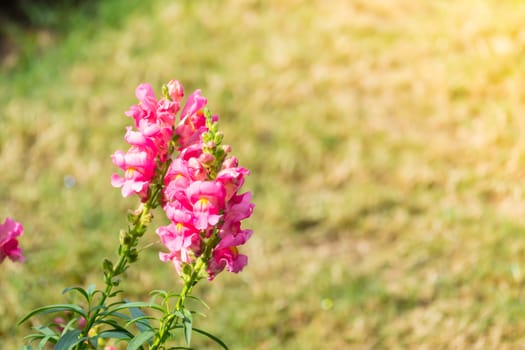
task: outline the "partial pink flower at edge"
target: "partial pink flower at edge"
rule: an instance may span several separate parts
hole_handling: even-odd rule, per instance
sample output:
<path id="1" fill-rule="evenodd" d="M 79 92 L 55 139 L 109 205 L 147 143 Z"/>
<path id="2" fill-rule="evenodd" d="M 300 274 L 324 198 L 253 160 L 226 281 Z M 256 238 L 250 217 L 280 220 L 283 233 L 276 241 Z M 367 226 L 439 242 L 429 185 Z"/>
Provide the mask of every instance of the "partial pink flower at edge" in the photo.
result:
<path id="1" fill-rule="evenodd" d="M 25 259 L 19 247 L 19 243 L 17 237 L 23 235 L 23 228 L 22 224 L 10 218 L 6 218 L 4 224 L 0 225 L 0 264 L 7 257 L 12 261 L 23 262 Z"/>

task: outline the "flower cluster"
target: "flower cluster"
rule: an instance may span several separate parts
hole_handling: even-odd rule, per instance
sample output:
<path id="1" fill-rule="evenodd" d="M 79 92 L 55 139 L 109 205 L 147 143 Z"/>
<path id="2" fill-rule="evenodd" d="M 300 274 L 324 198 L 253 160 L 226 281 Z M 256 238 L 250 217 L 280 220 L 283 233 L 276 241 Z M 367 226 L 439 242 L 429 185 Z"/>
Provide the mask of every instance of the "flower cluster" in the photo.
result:
<path id="1" fill-rule="evenodd" d="M 205 245 L 213 244 L 213 250 L 208 266 L 209 280 L 226 267 L 230 272 L 239 272 L 247 263 L 247 256 L 238 253 L 237 246 L 246 243 L 253 231 L 241 229 L 241 220 L 249 217 L 253 210 L 250 193 L 237 194 L 244 181 L 244 177 L 249 174 L 248 170 L 238 166 L 237 158 L 226 158 L 214 179 L 210 174 L 214 170 L 208 166 L 215 161 L 213 154 L 206 152 L 206 147 L 201 141 L 184 149 L 171 165 L 168 171 L 164 193 L 164 209 L 171 222 L 168 226 L 160 227 L 157 231 L 169 253 L 160 253 L 161 261 L 172 261 L 178 272 L 182 273 L 182 267 L 193 263 L 205 250 Z"/>
<path id="2" fill-rule="evenodd" d="M 244 244 L 250 237 L 253 231 L 241 228 L 241 221 L 251 216 L 254 206 L 251 202 L 251 193 L 238 193 L 249 171 L 239 166 L 237 158 L 229 155 L 232 147 L 221 144 L 223 136 L 218 130 L 218 117 L 210 114 L 206 107 L 207 100 L 198 89 L 189 96 L 181 111 L 181 103 L 184 93 L 182 85 L 177 81 L 172 80 L 164 87 L 164 98 L 157 100 L 150 85 L 141 83 L 135 92 L 140 103 L 132 107 L 126 114 L 134 118 L 137 131 L 127 128 L 126 139 L 131 146 L 127 153 L 118 150 L 112 157 L 114 164 L 124 170 L 124 176 L 113 175 L 112 184 L 116 187 L 121 187 L 123 197 L 136 193 L 145 202 L 149 197 L 151 184 L 158 181 L 162 187 L 161 204 L 171 222 L 166 226 L 159 227 L 156 232 L 169 252 L 160 254 L 160 260 L 172 262 L 179 274 L 184 277 L 199 257 L 203 259 L 210 281 L 223 269 L 238 273 L 247 263 L 247 257 L 239 253 L 237 246 Z M 163 178 L 156 178 L 162 164 L 169 164 Z M 180 109 L 180 119 L 175 117 Z"/>
<path id="3" fill-rule="evenodd" d="M 23 235 L 23 226 L 18 222 L 10 218 L 6 218 L 4 224 L 0 224 L 0 263 L 3 262 L 6 257 L 13 261 L 23 262 L 24 260 L 21 250 L 18 245 L 17 237 Z"/>
<path id="4" fill-rule="evenodd" d="M 218 132 L 217 117 L 212 117 L 207 110 L 198 110 L 194 115 L 194 120 L 182 119 L 176 130 L 180 137 L 180 152 L 168 169 L 165 179 L 163 207 L 171 223 L 158 229 L 157 233 L 170 253 L 160 253 L 161 260 L 172 262 L 179 274 L 184 275 L 185 266 L 189 267 L 208 249 L 209 257 L 206 257 L 208 279 L 212 280 L 220 272 L 226 268 L 229 272 L 239 272 L 247 263 L 247 257 L 239 253 L 237 246 L 244 244 L 251 236 L 252 230 L 241 229 L 241 221 L 251 216 L 254 206 L 251 202 L 251 192 L 238 193 L 249 171 L 239 166 L 237 158 L 228 155 L 232 148 L 222 144 L 222 134 Z"/>
<path id="5" fill-rule="evenodd" d="M 176 81 L 169 82 L 169 96 L 157 100 L 150 84 L 140 84 L 136 90 L 136 96 L 140 103 L 131 107 L 125 114 L 133 118 L 136 130 L 131 127 L 127 128 L 125 139 L 131 146 L 127 152 L 117 151 L 112 155 L 113 163 L 124 171 L 124 177 L 117 174 L 112 175 L 112 185 L 121 188 L 122 194 L 125 198 L 135 193 L 144 201 L 149 195 L 149 187 L 154 177 L 158 161 L 165 161 L 169 154 L 169 145 L 173 135 L 173 128 L 176 113 L 180 110 L 180 102 L 184 94 L 182 86 Z"/>

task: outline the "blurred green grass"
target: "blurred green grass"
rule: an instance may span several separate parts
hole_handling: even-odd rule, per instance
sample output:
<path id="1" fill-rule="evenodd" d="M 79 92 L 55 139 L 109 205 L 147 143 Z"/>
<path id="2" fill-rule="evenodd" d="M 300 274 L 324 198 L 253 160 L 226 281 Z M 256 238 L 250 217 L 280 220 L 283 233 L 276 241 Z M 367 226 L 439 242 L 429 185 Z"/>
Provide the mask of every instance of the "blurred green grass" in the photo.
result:
<path id="1" fill-rule="evenodd" d="M 76 18 L 63 36 L 52 36 L 45 49 L 22 52 L 0 74 L 0 161 L 4 169 L 0 174 L 1 216 L 12 216 L 24 223 L 26 232 L 22 239 L 28 262 L 22 266 L 5 262 L 0 270 L 0 349 L 14 349 L 27 330 L 14 327 L 15 320 L 33 307 L 64 300 L 60 293 L 65 286 L 102 282 L 99 264 L 104 256 L 114 256 L 118 230 L 125 225 L 125 212 L 136 205 L 110 186 L 109 177 L 115 170 L 108 155 L 125 147 L 122 134 L 129 121 L 122 113 L 134 102 L 133 88 L 144 80 L 157 87 L 171 78 L 180 79 L 189 91 L 201 87 L 237 156 L 252 172 L 246 187 L 253 191 L 257 209 L 249 224 L 256 234 L 243 250 L 250 256 L 249 266 L 239 275 L 222 275 L 211 284 L 202 283 L 195 292 L 212 306 L 207 319 L 198 319 L 196 324 L 219 335 L 235 349 L 516 349 L 525 341 L 525 309 L 523 302 L 525 235 L 523 170 L 525 163 L 524 83 L 525 3 L 469 0 L 431 2 L 397 1 L 225 1 L 129 2 L 114 0 L 100 3 L 97 18 Z M 158 263 L 156 245 L 146 250 L 125 280 L 129 299 L 146 299 L 148 289 L 179 289 L 172 267 Z M 63 181 L 74 177 L 76 186 L 68 188 Z M 144 244 L 157 242 L 153 231 Z M 196 338 L 196 348 L 206 348 Z"/>

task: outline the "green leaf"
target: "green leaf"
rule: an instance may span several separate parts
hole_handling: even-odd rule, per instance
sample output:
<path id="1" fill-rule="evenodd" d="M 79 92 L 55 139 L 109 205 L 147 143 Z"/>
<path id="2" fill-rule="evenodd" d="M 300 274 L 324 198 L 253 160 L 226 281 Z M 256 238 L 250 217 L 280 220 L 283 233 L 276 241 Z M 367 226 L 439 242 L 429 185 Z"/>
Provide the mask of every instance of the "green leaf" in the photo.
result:
<path id="1" fill-rule="evenodd" d="M 195 300 L 197 301 L 201 304 L 207 309 L 211 309 L 210 308 L 207 303 L 205 303 L 202 299 L 195 296 L 190 296 L 192 295 L 186 297 L 189 299 Z"/>
<path id="2" fill-rule="evenodd" d="M 149 320 L 157 320 L 157 318 L 152 316 L 150 316 L 144 315 L 146 316 L 139 317 L 132 319 L 126 323 L 125 327 L 127 327 L 132 324 L 137 323 L 137 326 L 141 332 L 143 332 L 147 330 L 151 330 L 153 329 L 149 323 Z"/>
<path id="3" fill-rule="evenodd" d="M 99 309 L 102 310 L 106 309 L 105 305 L 98 305 L 96 306 L 91 308 L 90 311 L 92 313 Z"/>
<path id="4" fill-rule="evenodd" d="M 70 292 L 75 291 L 83 295 L 86 300 L 89 301 L 89 297 L 88 292 L 87 292 L 81 287 L 66 287 L 62 292 L 62 294 L 65 294 Z"/>
<path id="5" fill-rule="evenodd" d="M 77 329 L 73 330 L 71 330 L 64 334 L 55 345 L 54 350 L 68 350 L 75 345 L 78 344 L 83 341 L 86 340 L 86 337 L 79 337 L 81 333 L 81 331 Z"/>
<path id="6" fill-rule="evenodd" d="M 34 342 L 33 341 L 45 338 L 49 339 L 53 338 L 55 341 L 55 343 L 57 338 L 58 340 L 58 336 L 59 335 L 55 334 L 51 329 L 49 333 L 44 332 L 31 334 L 30 334 L 24 337 L 24 340 L 26 340 L 30 342 Z"/>
<path id="7" fill-rule="evenodd" d="M 113 327 L 113 329 L 105 330 L 108 332 L 119 332 L 125 334 L 127 334 L 128 339 L 129 339 L 133 338 L 133 334 L 123 327 L 116 322 L 112 320 L 102 320 L 98 323 L 103 324 L 105 324 Z M 101 334 L 103 333 L 102 331 Z"/>
<path id="8" fill-rule="evenodd" d="M 162 290 L 154 290 L 150 292 L 150 295 L 155 296 L 159 295 L 160 296 L 165 299 L 169 298 L 168 297 L 168 293 L 166 291 Z"/>
<path id="9" fill-rule="evenodd" d="M 173 314 L 179 318 L 183 319 L 184 317 L 184 313 L 182 311 L 176 310 L 178 311 L 174 311 Z"/>
<path id="10" fill-rule="evenodd" d="M 151 330 L 152 328 L 149 323 L 148 318 L 139 308 L 135 307 L 130 307 L 129 310 L 133 318 L 128 324 L 137 322 L 136 323 L 137 328 L 138 327 L 141 332 L 143 332 L 147 330 Z"/>
<path id="11" fill-rule="evenodd" d="M 125 309 L 135 308 L 139 308 L 141 307 L 154 309 L 161 312 L 164 312 L 164 309 L 160 306 L 159 305 L 147 302 L 131 302 L 129 303 L 125 303 L 115 307 L 110 311 L 109 310 L 108 314 L 112 314 L 113 312 Z"/>
<path id="12" fill-rule="evenodd" d="M 35 341 L 40 340 L 39 344 L 37 346 L 36 350 L 41 350 L 45 347 L 48 342 L 55 344 L 57 342 L 58 336 L 53 330 L 48 327 L 44 326 L 32 328 L 40 333 L 31 334 L 23 338 L 31 342 Z"/>
<path id="13" fill-rule="evenodd" d="M 55 331 L 50 328 L 46 326 L 41 326 L 34 328 L 34 329 L 38 331 L 42 334 L 46 336 L 58 336 Z"/>
<path id="14" fill-rule="evenodd" d="M 125 301 L 119 300 L 120 301 L 116 301 L 110 304 L 108 304 L 107 308 L 110 309 L 116 306 L 121 305 L 126 303 Z"/>
<path id="15" fill-rule="evenodd" d="M 149 341 L 154 336 L 154 332 L 150 331 L 148 331 L 139 334 L 132 339 L 128 344 L 127 350 L 136 350 L 140 348 L 144 343 Z"/>
<path id="16" fill-rule="evenodd" d="M 101 332 L 98 336 L 99 338 L 110 339 L 131 339 L 133 336 L 130 332 L 126 331 L 119 330 L 113 329 L 115 330 L 110 330 Z"/>
<path id="17" fill-rule="evenodd" d="M 109 293 L 109 297 L 114 297 L 118 295 L 119 294 L 123 293 L 123 290 L 117 290 L 115 291 L 110 294 Z"/>
<path id="18" fill-rule="evenodd" d="M 217 343 L 219 345 L 223 348 L 223 349 L 228 350 L 228 348 L 227 346 L 222 340 L 215 336 L 203 330 L 197 328 L 193 328 L 193 332 L 194 331 L 197 333 L 199 333 L 206 336 Z"/>
<path id="19" fill-rule="evenodd" d="M 75 318 L 73 318 L 65 325 L 63 330 L 60 336 L 62 337 L 65 333 L 72 329 L 76 329 L 75 328 L 73 325 L 79 321 Z"/>
<path id="20" fill-rule="evenodd" d="M 192 326 L 192 316 L 191 312 L 186 309 L 183 309 L 182 312 L 184 316 L 182 319 L 182 323 L 184 331 L 185 339 L 188 346 L 189 346 L 191 342 Z"/>
<path id="21" fill-rule="evenodd" d="M 107 320 L 101 319 L 100 321 L 99 319 L 99 324 L 105 324 L 111 326 L 116 330 L 124 331 L 132 335 L 132 333 L 128 331 L 122 326 L 117 322 L 114 320 Z"/>
<path id="22" fill-rule="evenodd" d="M 78 314 L 86 318 L 86 314 L 83 309 L 79 306 L 74 304 L 53 304 L 55 305 L 50 305 L 38 308 L 33 310 L 22 318 L 16 325 L 19 325 L 26 321 L 33 316 L 38 314 L 42 314 L 58 312 L 63 311 L 70 311 Z"/>
<path id="23" fill-rule="evenodd" d="M 56 344 L 56 339 L 48 337 L 43 337 L 41 341 L 39 343 L 36 350 L 43 350 L 49 341 L 51 340 L 52 343 Z"/>
<path id="24" fill-rule="evenodd" d="M 132 318 L 128 315 L 123 313 L 117 312 L 110 312 L 106 313 L 103 313 L 104 317 L 107 316 L 111 316 L 113 317 L 122 319 L 126 321 L 126 322 L 130 320 Z"/>
<path id="25" fill-rule="evenodd" d="M 93 295 L 96 290 L 96 285 L 94 284 L 90 284 L 87 289 L 86 291 L 89 296 Z"/>
<path id="26" fill-rule="evenodd" d="M 41 334 L 30 334 L 22 338 L 26 341 L 27 341 L 31 342 L 37 339 L 42 339 L 40 338 L 45 337 Z"/>

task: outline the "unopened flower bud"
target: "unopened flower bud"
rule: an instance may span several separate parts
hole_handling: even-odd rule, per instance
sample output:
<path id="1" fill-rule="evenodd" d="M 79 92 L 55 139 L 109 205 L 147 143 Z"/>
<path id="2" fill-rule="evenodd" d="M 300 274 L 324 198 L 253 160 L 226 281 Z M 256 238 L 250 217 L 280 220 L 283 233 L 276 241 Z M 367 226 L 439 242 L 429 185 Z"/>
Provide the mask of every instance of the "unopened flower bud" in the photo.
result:
<path id="1" fill-rule="evenodd" d="M 138 216 L 139 215 L 143 212 L 144 208 L 144 203 L 140 203 L 140 205 L 132 212 L 134 216 L 135 215 Z"/>
<path id="2" fill-rule="evenodd" d="M 208 153 L 202 153 L 199 157 L 199 162 L 204 165 L 209 165 L 213 163 L 214 162 L 214 158 L 212 154 Z"/>
<path id="3" fill-rule="evenodd" d="M 119 241 L 121 246 L 124 246 L 129 244 L 129 237 L 126 231 L 124 230 L 120 230 L 119 237 Z"/>
<path id="4" fill-rule="evenodd" d="M 238 159 L 234 156 L 233 156 L 225 159 L 222 165 L 222 169 L 225 169 L 238 167 L 239 161 L 238 163 Z"/>
<path id="5" fill-rule="evenodd" d="M 129 262 L 132 263 L 136 261 L 137 261 L 138 257 L 138 252 L 134 249 L 130 251 L 128 255 Z"/>
<path id="6" fill-rule="evenodd" d="M 67 322 L 61 317 L 55 317 L 53 320 L 53 324 L 54 322 L 60 332 L 62 332 L 64 330 L 64 326 L 65 326 Z"/>
<path id="7" fill-rule="evenodd" d="M 105 258 L 103 261 L 103 269 L 104 271 L 109 273 L 110 272 L 113 270 L 113 264 L 109 259 Z"/>
<path id="8" fill-rule="evenodd" d="M 213 140 L 215 144 L 220 144 L 222 141 L 224 136 L 222 132 L 217 132 L 215 135 L 215 136 L 214 140 Z"/>
<path id="9" fill-rule="evenodd" d="M 55 317 L 53 320 L 54 323 L 58 325 L 65 325 L 66 323 L 66 321 L 61 317 Z"/>
<path id="10" fill-rule="evenodd" d="M 151 221 L 153 217 L 154 216 L 150 213 L 149 213 L 142 215 L 140 218 L 140 223 L 144 226 L 148 226 Z"/>
<path id="11" fill-rule="evenodd" d="M 171 97 L 173 101 L 175 101 L 180 102 L 184 95 L 184 92 L 183 87 L 179 81 L 175 80 L 172 80 L 168 82 L 167 87 L 169 96 Z"/>
<path id="12" fill-rule="evenodd" d="M 87 323 L 85 318 L 81 316 L 78 320 L 77 322 L 79 329 L 83 329 L 86 325 L 86 323 Z"/>
<path id="13" fill-rule="evenodd" d="M 222 145 L 221 147 L 225 154 L 230 153 L 232 149 L 230 145 Z"/>

